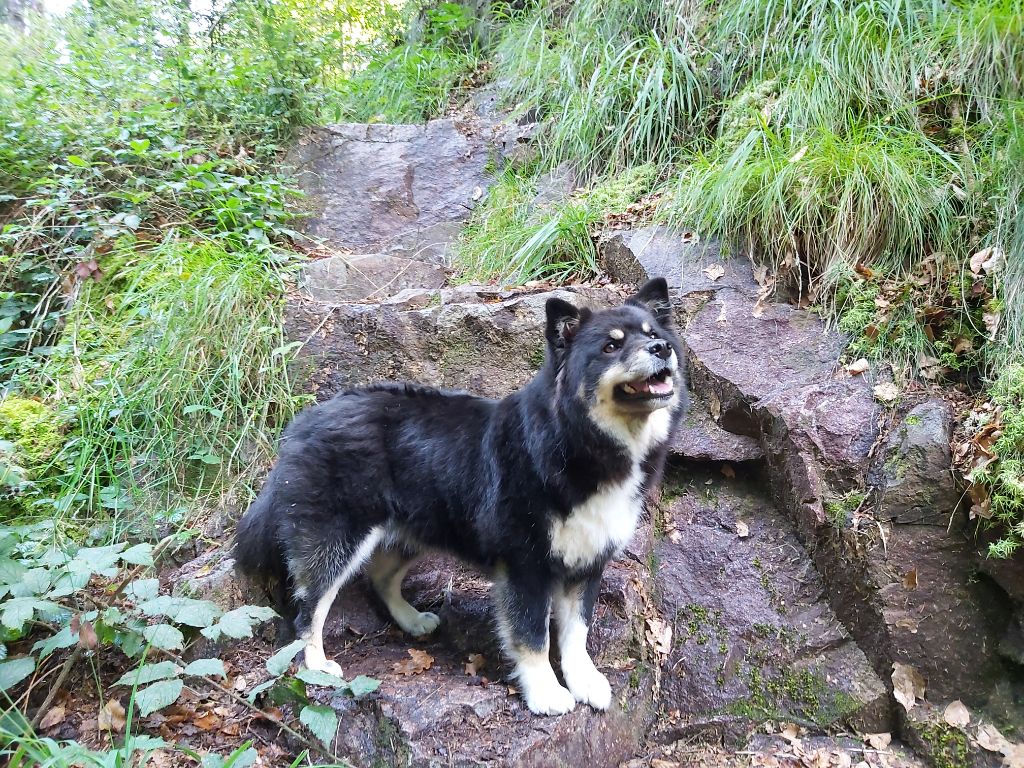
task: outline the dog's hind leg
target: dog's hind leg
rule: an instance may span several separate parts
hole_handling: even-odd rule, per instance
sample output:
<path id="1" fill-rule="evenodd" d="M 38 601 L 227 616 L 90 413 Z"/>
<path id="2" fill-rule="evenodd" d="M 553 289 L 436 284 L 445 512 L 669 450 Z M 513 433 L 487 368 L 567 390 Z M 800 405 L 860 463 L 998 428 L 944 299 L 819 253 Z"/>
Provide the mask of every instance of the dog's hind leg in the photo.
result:
<path id="1" fill-rule="evenodd" d="M 334 549 L 329 545 L 323 545 L 312 555 L 302 559 L 302 566 L 293 572 L 296 595 L 300 601 L 300 608 L 295 622 L 297 635 L 306 641 L 304 654 L 306 667 L 312 670 L 320 670 L 341 676 L 343 670 L 336 662 L 326 659 L 323 644 L 323 631 L 329 611 L 341 587 L 349 581 L 372 554 L 383 534 L 382 528 L 374 527 L 355 546 L 343 549 L 340 557 L 334 558 Z"/>
<path id="2" fill-rule="evenodd" d="M 415 556 L 410 556 L 399 548 L 385 547 L 375 552 L 368 566 L 367 570 L 372 586 L 384 603 L 393 619 L 402 630 L 414 636 L 422 636 L 434 631 L 441 621 L 436 614 L 429 612 L 421 612 L 406 601 L 401 592 L 401 584 L 407 572 L 415 560 Z"/>
<path id="3" fill-rule="evenodd" d="M 518 681 L 528 708 L 537 715 L 559 715 L 574 709 L 576 702 L 574 695 L 559 683 L 550 662 L 549 653 L 550 646 L 549 629 L 551 602 L 548 581 L 537 574 L 521 573 L 516 575 L 500 576 L 495 580 L 494 595 L 498 630 L 506 653 L 515 664 L 514 675 Z"/>
<path id="4" fill-rule="evenodd" d="M 611 701 L 611 688 L 605 676 L 597 670 L 587 650 L 586 642 L 600 581 L 600 574 L 586 581 L 563 585 L 556 590 L 554 597 L 554 612 L 562 671 L 567 687 L 577 701 L 601 710 L 607 709 Z"/>

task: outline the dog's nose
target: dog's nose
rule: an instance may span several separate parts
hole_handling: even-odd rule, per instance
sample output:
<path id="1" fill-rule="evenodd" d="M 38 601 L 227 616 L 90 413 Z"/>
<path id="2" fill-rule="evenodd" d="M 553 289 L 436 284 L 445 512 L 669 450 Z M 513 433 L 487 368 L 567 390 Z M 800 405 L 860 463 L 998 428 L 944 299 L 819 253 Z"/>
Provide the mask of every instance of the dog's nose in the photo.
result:
<path id="1" fill-rule="evenodd" d="M 668 359 L 672 353 L 668 344 L 662 340 L 654 340 L 647 344 L 646 349 L 649 353 L 658 357 L 664 360 Z"/>

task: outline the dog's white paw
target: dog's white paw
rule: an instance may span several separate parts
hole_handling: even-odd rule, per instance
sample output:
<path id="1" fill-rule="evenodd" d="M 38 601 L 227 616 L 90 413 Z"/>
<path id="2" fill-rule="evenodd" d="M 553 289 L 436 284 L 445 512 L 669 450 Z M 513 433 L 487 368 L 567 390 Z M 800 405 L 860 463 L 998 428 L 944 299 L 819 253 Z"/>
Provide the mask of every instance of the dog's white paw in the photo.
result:
<path id="1" fill-rule="evenodd" d="M 343 669 L 337 662 L 327 659 L 321 661 L 317 660 L 311 663 L 308 653 L 305 660 L 305 666 L 311 670 L 325 672 L 339 677 L 343 677 Z"/>
<path id="2" fill-rule="evenodd" d="M 569 690 L 557 683 L 553 676 L 551 681 L 539 684 L 535 683 L 525 688 L 523 694 L 527 706 L 534 714 L 543 715 L 560 715 L 573 710 L 576 704 L 576 699 Z"/>
<path id="3" fill-rule="evenodd" d="M 441 619 L 435 614 L 430 612 L 418 612 L 414 615 L 407 618 L 402 622 L 401 627 L 405 632 L 417 637 L 429 634 L 438 628 Z"/>
<path id="4" fill-rule="evenodd" d="M 598 710 L 605 710 L 610 706 L 612 694 L 610 685 L 606 677 L 591 664 L 571 669 L 563 669 L 567 685 L 576 701 L 587 704 Z"/>

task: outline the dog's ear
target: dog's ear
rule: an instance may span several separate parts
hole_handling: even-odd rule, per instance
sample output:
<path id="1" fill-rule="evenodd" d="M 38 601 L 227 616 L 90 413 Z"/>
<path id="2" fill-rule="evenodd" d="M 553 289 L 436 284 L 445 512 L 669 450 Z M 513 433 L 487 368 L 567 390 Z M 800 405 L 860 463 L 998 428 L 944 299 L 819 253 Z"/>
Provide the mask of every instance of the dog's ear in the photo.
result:
<path id="1" fill-rule="evenodd" d="M 671 320 L 671 303 L 668 290 L 667 281 L 662 277 L 656 277 L 645 283 L 635 295 L 626 300 L 626 304 L 643 307 L 652 313 L 660 324 L 665 324 Z"/>
<path id="2" fill-rule="evenodd" d="M 546 326 L 545 335 L 550 347 L 555 350 L 563 350 L 568 348 L 583 322 L 590 313 L 585 309 L 579 309 L 572 304 L 560 298 L 549 298 L 545 304 L 546 316 Z"/>

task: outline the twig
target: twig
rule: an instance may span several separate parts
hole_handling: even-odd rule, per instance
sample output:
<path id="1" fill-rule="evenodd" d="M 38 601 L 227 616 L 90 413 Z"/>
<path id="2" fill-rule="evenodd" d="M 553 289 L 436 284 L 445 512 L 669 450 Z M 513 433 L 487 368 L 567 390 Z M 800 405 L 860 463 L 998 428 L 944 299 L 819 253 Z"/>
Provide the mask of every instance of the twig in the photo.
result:
<path id="1" fill-rule="evenodd" d="M 33 731 L 38 727 L 46 713 L 49 709 L 67 678 L 72 668 L 82 656 L 82 649 L 79 645 L 75 650 L 65 661 L 57 678 L 43 702 L 38 709 L 30 724 Z"/>

